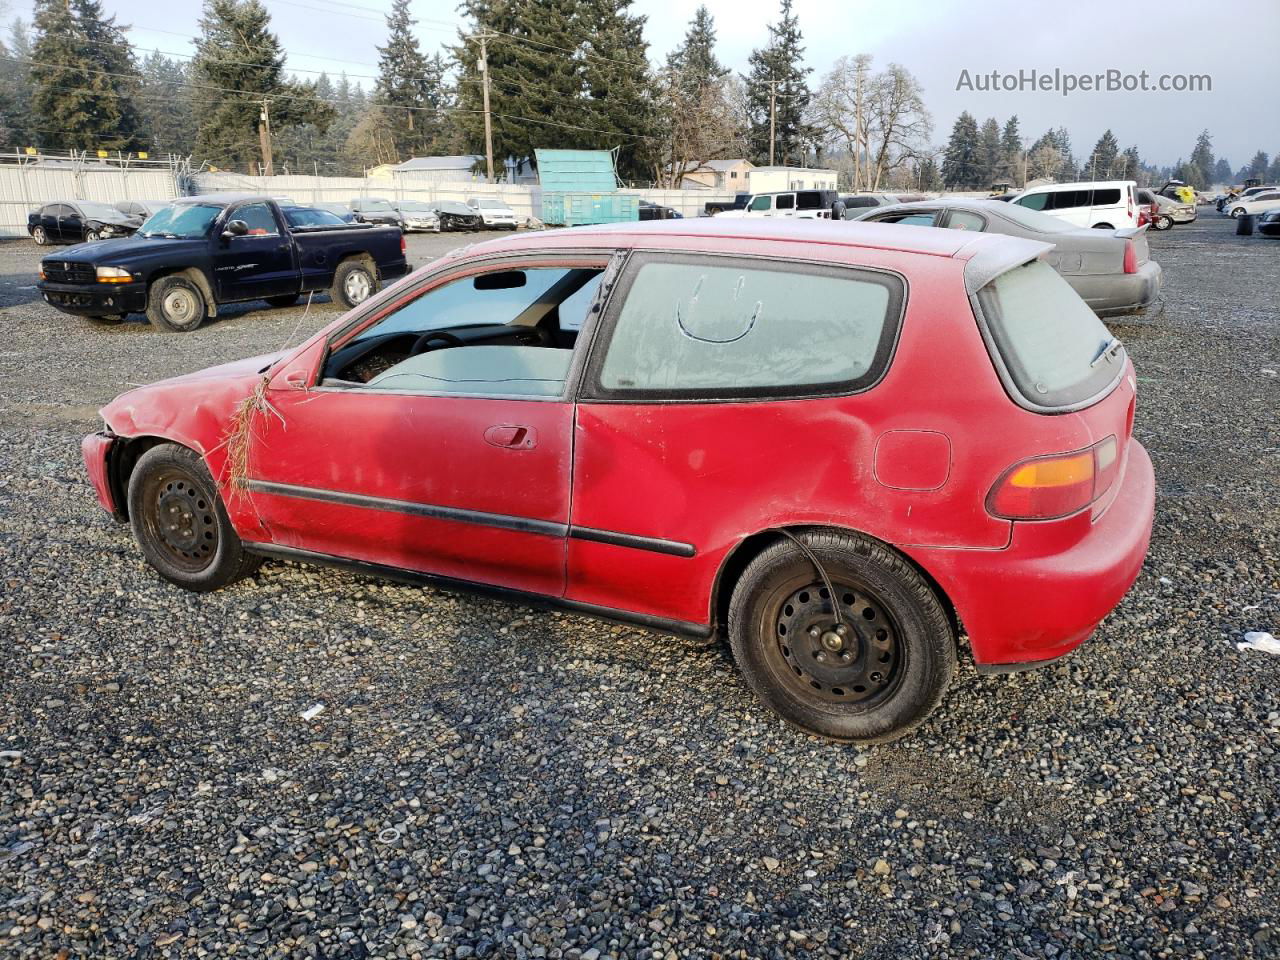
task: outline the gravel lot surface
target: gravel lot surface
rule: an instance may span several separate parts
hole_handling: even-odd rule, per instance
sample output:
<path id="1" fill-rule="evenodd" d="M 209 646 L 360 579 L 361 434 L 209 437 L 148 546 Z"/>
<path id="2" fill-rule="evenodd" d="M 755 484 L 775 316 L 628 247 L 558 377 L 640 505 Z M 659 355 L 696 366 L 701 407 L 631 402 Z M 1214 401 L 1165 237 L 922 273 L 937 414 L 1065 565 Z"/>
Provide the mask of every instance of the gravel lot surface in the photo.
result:
<path id="1" fill-rule="evenodd" d="M 1137 433 L 1155 458 L 1160 494 L 1152 551 L 1138 584 L 1089 644 L 1058 666 L 1026 675 L 980 678 L 965 664 L 938 713 L 909 741 L 860 751 L 798 735 L 753 702 L 723 648 L 697 649 L 671 637 L 298 565 L 269 562 L 255 578 L 208 597 L 181 592 L 150 572 L 130 536 L 100 512 L 80 465 L 79 437 L 97 427 L 96 408 L 126 387 L 272 349 L 322 326 L 338 308 L 240 309 L 190 335 L 163 334 L 138 321 L 111 328 L 65 316 L 33 300 L 38 250 L 28 242 L 0 243 L 0 673 L 0 956 L 9 957 L 878 957 L 1263 957 L 1280 955 L 1280 656 L 1235 648 L 1244 630 L 1280 631 L 1280 314 L 1280 242 L 1233 236 L 1233 224 L 1208 211 L 1198 223 L 1151 237 L 1167 281 L 1164 316 L 1112 327 L 1128 344 L 1140 377 Z M 416 264 L 460 242 L 448 237 L 410 238 Z"/>

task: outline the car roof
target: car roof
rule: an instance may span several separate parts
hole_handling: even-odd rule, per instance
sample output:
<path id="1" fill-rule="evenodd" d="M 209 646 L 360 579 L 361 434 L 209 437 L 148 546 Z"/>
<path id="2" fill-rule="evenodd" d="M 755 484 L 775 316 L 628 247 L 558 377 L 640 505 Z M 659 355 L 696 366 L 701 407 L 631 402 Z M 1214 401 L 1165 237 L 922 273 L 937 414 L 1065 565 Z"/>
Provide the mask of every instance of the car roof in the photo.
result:
<path id="1" fill-rule="evenodd" d="M 1073 190 L 1107 188 L 1113 188 L 1131 184 L 1136 186 L 1136 181 L 1130 180 L 1112 180 L 1106 181 L 1071 182 L 1066 183 L 1044 184 L 1025 188 L 1021 193 L 1044 192 L 1055 192 Z"/>
<path id="2" fill-rule="evenodd" d="M 519 234 L 467 247 L 467 255 L 536 250 L 547 246 L 547 239 L 555 238 L 554 246 L 565 246 L 561 241 L 573 240 L 573 246 L 648 249 L 662 246 L 663 236 L 702 239 L 707 252 L 723 252 L 725 246 L 743 241 L 805 244 L 810 259 L 847 263 L 851 250 L 866 249 L 965 260 L 965 277 L 971 293 L 999 273 L 1038 257 L 1053 245 L 1008 235 L 885 224 L 822 220 L 696 217 L 692 218 L 584 226 Z"/>

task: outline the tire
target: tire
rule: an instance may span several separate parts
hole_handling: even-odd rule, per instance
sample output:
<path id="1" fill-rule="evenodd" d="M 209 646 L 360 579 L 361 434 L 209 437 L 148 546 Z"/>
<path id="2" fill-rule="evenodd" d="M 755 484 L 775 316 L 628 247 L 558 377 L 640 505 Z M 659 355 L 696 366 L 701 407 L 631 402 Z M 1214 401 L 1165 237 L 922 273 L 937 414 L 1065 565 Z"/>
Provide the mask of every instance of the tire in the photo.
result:
<path id="1" fill-rule="evenodd" d="M 1237 207 L 1231 210 L 1230 215 L 1233 219 L 1237 219 L 1242 216 L 1246 212 L 1244 207 Z"/>
<path id="2" fill-rule="evenodd" d="M 50 242 L 46 231 L 43 226 L 38 225 L 32 228 L 31 233 L 32 238 L 35 243 L 40 246 L 49 245 Z"/>
<path id="3" fill-rule="evenodd" d="M 100 235 L 98 231 L 91 229 L 87 229 L 84 234 L 84 238 L 85 242 L 95 242 L 100 239 Z"/>
<path id="4" fill-rule="evenodd" d="M 156 281 L 149 287 L 146 314 L 151 323 L 156 327 L 173 332 L 190 332 L 198 328 L 208 317 L 208 309 L 202 293 L 190 279 L 181 275 L 169 275 Z"/>
<path id="5" fill-rule="evenodd" d="M 257 569 L 262 559 L 246 552 L 231 523 L 211 477 L 201 457 L 188 448 L 165 442 L 146 451 L 139 459 L 129 479 L 127 500 L 131 527 L 146 560 L 165 579 L 185 589 L 198 592 L 208 592 L 230 584 Z"/>
<path id="6" fill-rule="evenodd" d="M 1174 224 L 1172 218 L 1168 216 L 1158 216 L 1152 223 L 1153 228 L 1158 231 L 1163 231 L 1171 229 Z"/>
<path id="7" fill-rule="evenodd" d="M 810 559 L 790 540 L 781 539 L 752 560 L 733 589 L 728 624 L 733 653 L 747 683 L 757 697 L 789 723 L 809 733 L 842 742 L 875 743 L 901 738 L 922 722 L 941 701 L 956 664 L 956 641 L 947 612 L 929 584 L 905 559 L 881 543 L 854 534 L 809 532 L 798 535 L 823 565 L 841 601 L 842 623 L 836 625 L 827 593 Z"/>
<path id="8" fill-rule="evenodd" d="M 331 295 L 333 300 L 348 308 L 353 308 L 364 302 L 378 290 L 378 280 L 364 260 L 345 260 L 336 269 Z"/>
<path id="9" fill-rule="evenodd" d="M 265 298 L 266 303 L 273 307 L 280 308 L 284 308 L 292 306 L 297 303 L 301 296 L 300 294 L 291 294 L 289 295 L 283 295 Z"/>

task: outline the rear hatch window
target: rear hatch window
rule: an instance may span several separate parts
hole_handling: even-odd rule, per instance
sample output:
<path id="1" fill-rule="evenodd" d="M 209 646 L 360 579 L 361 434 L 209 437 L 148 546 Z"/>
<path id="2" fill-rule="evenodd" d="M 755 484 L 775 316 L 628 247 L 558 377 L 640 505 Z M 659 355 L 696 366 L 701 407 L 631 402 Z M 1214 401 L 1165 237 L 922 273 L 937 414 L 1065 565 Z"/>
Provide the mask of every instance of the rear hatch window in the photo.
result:
<path id="1" fill-rule="evenodd" d="M 978 292 L 978 301 L 1006 381 L 1029 405 L 1057 410 L 1080 407 L 1099 399 L 1114 386 L 1124 368 L 1124 348 L 1062 277 L 1047 263 L 1037 260 L 1001 274 Z"/>

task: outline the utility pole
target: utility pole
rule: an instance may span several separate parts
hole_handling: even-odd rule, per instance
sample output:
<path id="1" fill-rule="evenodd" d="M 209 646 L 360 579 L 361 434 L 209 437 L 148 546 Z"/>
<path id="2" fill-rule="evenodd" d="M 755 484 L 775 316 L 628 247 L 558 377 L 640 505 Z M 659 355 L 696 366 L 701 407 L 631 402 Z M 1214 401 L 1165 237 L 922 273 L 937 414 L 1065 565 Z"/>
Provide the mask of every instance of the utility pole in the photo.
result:
<path id="1" fill-rule="evenodd" d="M 770 87 L 770 131 L 769 154 L 769 165 L 773 166 L 775 162 L 776 124 L 776 110 L 777 88 L 779 81 L 771 79 L 768 83 Z"/>
<path id="2" fill-rule="evenodd" d="M 486 150 L 487 182 L 491 183 L 495 182 L 493 157 L 491 114 L 490 109 L 490 77 L 487 61 L 487 40 L 497 38 L 497 34 L 489 33 L 480 33 L 471 38 L 478 40 L 480 44 L 480 58 L 478 62 L 478 68 L 482 75 L 482 89 Z"/>
<path id="3" fill-rule="evenodd" d="M 259 136 L 263 162 L 264 175 L 269 177 L 274 175 L 272 159 L 272 149 L 269 110 L 269 100 L 264 97 L 260 114 Z"/>

